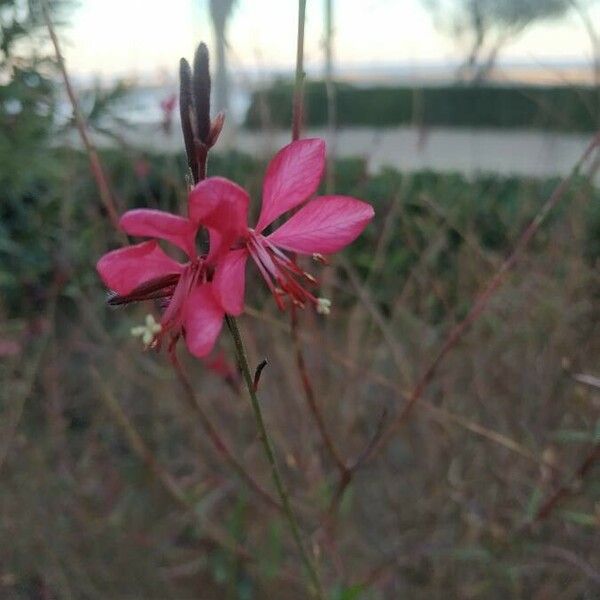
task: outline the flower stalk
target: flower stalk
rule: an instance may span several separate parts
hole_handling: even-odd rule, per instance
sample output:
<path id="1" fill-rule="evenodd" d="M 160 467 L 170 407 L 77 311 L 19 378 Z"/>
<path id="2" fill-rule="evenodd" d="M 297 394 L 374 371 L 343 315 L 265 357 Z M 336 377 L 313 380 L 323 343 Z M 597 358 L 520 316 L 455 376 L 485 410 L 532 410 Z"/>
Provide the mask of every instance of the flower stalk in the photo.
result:
<path id="1" fill-rule="evenodd" d="M 237 361 L 249 394 L 259 433 L 259 437 L 271 469 L 272 477 L 283 508 L 283 512 L 291 531 L 292 535 L 300 553 L 301 559 L 311 580 L 313 596 L 321 600 L 324 599 L 323 591 L 318 573 L 305 547 L 301 537 L 299 526 L 291 505 L 289 494 L 281 476 L 274 453 L 273 444 L 266 428 L 259 401 L 249 366 L 245 349 L 236 321 L 233 317 L 227 315 L 226 320 L 234 343 Z"/>
<path id="2" fill-rule="evenodd" d="M 304 51 L 304 36 L 306 5 L 306 0 L 299 0 L 297 44 L 297 49 L 295 79 L 293 102 L 292 131 L 292 141 L 300 139 L 300 134 L 303 118 L 304 107 L 303 106 L 303 87 L 305 74 L 303 69 Z"/>
<path id="3" fill-rule="evenodd" d="M 290 318 L 291 334 L 297 370 L 299 374 L 306 402 L 316 424 L 326 450 L 336 466 L 342 481 L 352 476 L 329 432 L 317 402 L 315 394 L 308 371 L 301 344 L 299 333 L 299 321 L 296 307 L 293 303 L 290 308 Z M 298 19 L 296 65 L 292 113 L 292 141 L 300 139 L 304 110 L 304 37 L 306 6 L 306 0 L 299 0 L 298 9 Z M 330 302 L 325 311 L 321 313 L 323 303 L 317 303 L 317 311 L 321 314 L 328 314 Z"/>
<path id="4" fill-rule="evenodd" d="M 118 212 L 114 196 L 110 187 L 107 176 L 103 168 L 95 146 L 88 133 L 85 119 L 81 112 L 78 100 L 70 79 L 57 35 L 51 18 L 48 0 L 42 0 L 41 7 L 46 26 L 52 42 L 58 66 L 61 73 L 67 94 L 72 108 L 74 121 L 89 160 L 90 166 L 102 204 L 114 227 L 118 230 Z"/>

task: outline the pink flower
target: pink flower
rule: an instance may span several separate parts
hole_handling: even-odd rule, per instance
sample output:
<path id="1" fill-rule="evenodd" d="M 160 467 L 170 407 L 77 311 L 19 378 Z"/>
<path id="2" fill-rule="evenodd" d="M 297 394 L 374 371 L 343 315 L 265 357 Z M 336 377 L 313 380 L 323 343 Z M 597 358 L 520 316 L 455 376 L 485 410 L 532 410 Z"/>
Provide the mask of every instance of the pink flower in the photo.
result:
<path id="1" fill-rule="evenodd" d="M 196 250 L 195 239 L 200 225 L 207 225 L 217 231 L 219 221 L 228 211 L 228 205 L 236 201 L 235 196 L 222 197 L 219 193 L 218 186 L 214 186 L 212 195 L 200 206 L 194 204 L 194 191 L 190 194 L 189 217 L 185 218 L 158 210 L 138 209 L 126 212 L 120 219 L 120 226 L 128 235 L 148 237 L 155 239 L 112 251 L 104 255 L 97 263 L 97 270 L 103 281 L 114 293 L 109 302 L 114 305 L 151 299 L 164 299 L 166 304 L 160 323 L 160 330 L 152 345 L 158 347 L 165 336 L 169 337 L 169 350 L 182 334 L 191 353 L 199 357 L 207 356 L 212 349 L 221 329 L 224 315 L 224 308 L 215 295 L 211 280 L 216 262 L 226 249 L 229 238 L 226 234 L 214 239 L 214 243 L 208 256 L 199 256 Z M 168 256 L 158 244 L 158 239 L 166 241 L 180 249 L 187 255 L 188 261 L 181 263 Z"/>
<path id="2" fill-rule="evenodd" d="M 303 282 L 316 283 L 315 279 L 303 270 L 285 252 L 319 256 L 339 251 L 357 238 L 375 214 L 371 205 L 351 197 L 335 195 L 309 198 L 316 192 L 325 167 L 325 142 L 320 139 L 304 139 L 293 142 L 279 151 L 269 164 L 264 181 L 262 206 L 256 228 L 247 227 L 247 217 L 249 198 L 246 192 L 234 183 L 222 178 L 209 178 L 199 183 L 191 193 L 190 205 L 202 206 L 216 194 L 230 199 L 224 210 L 216 210 L 213 224 L 207 224 L 210 233 L 211 247 L 220 253 L 225 248 L 230 250 L 218 258 L 212 283 L 214 296 L 228 314 L 237 315 L 243 312 L 246 262 L 249 255 L 253 259 L 280 308 L 284 309 L 286 297 L 300 307 L 309 303 L 319 308 L 319 299 L 303 286 Z M 303 204 L 301 208 L 272 233 L 265 234 L 265 230 L 280 216 Z"/>
<path id="3" fill-rule="evenodd" d="M 190 192 L 187 218 L 156 210 L 138 209 L 126 212 L 120 219 L 120 226 L 128 235 L 148 237 L 152 240 L 109 252 L 98 261 L 97 269 L 104 283 L 114 292 L 109 301 L 113 305 L 152 299 L 163 300 L 164 310 L 159 327 L 155 324 L 149 329 L 140 328 L 152 346 L 159 347 L 166 336 L 171 349 L 182 335 L 191 353 L 198 357 L 208 356 L 222 328 L 224 314 L 237 315 L 243 311 L 246 261 L 251 256 L 281 309 L 285 308 L 287 298 L 300 307 L 310 303 L 319 309 L 327 306 L 326 301 L 315 297 L 302 283 L 316 284 L 316 280 L 284 252 L 322 256 L 338 251 L 350 243 L 362 232 L 375 213 L 369 204 L 350 197 L 333 195 L 309 199 L 318 187 L 325 166 L 325 143 L 319 139 L 306 139 L 289 144 L 275 156 L 268 167 L 263 188 L 263 202 L 257 226 L 251 229 L 247 224 L 249 196 L 241 187 L 224 178 L 212 177 L 197 184 Z M 202 225 L 209 231 L 210 245 L 208 255 L 199 255 L 196 250 L 196 235 Z M 187 262 L 177 262 L 163 251 L 157 240 L 164 240 L 187 254 Z M 280 216 L 303 204 L 301 208 L 271 234 L 264 231 Z"/>

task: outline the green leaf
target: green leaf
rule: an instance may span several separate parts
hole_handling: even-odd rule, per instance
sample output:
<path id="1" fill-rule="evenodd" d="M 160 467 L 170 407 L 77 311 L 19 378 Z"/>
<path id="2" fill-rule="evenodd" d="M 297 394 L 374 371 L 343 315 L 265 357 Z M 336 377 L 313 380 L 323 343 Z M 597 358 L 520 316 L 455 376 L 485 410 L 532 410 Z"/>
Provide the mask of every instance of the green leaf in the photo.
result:
<path id="1" fill-rule="evenodd" d="M 526 517 L 527 521 L 532 520 L 536 513 L 539 508 L 543 495 L 541 488 L 536 486 L 533 490 L 526 507 Z"/>
<path id="2" fill-rule="evenodd" d="M 597 515 L 593 514 L 572 511 L 562 510 L 559 514 L 567 521 L 583 526 L 600 527 L 600 520 Z"/>
<path id="3" fill-rule="evenodd" d="M 488 562 L 492 557 L 491 553 L 486 549 L 480 546 L 472 545 L 474 546 L 468 546 L 456 548 L 450 551 L 450 555 L 454 558 L 459 560 L 472 561 L 470 560 L 477 561 Z"/>
<path id="4" fill-rule="evenodd" d="M 362 595 L 365 590 L 363 585 L 358 584 L 348 587 L 337 587 L 333 592 L 332 596 L 332 600 L 356 600 L 360 599 Z"/>
<path id="5" fill-rule="evenodd" d="M 590 443 L 594 441 L 595 435 L 591 431 L 573 430 L 559 430 L 551 434 L 551 439 L 559 443 Z"/>

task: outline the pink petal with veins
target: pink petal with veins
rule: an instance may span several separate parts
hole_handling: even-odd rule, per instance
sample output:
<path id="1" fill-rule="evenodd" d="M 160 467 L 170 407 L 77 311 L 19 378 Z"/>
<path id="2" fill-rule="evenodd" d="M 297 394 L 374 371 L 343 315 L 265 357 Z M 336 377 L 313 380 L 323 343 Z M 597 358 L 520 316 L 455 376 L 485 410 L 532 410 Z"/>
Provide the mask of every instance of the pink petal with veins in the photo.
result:
<path id="1" fill-rule="evenodd" d="M 186 345 L 193 355 L 200 358 L 207 356 L 212 350 L 222 327 L 224 313 L 214 297 L 210 284 L 203 284 L 197 286 L 189 295 L 185 302 L 183 318 Z"/>
<path id="2" fill-rule="evenodd" d="M 151 209 L 137 209 L 126 212 L 120 219 L 120 227 L 128 234 L 134 236 L 140 236 L 156 238 L 168 241 L 180 248 L 192 259 L 195 254 L 195 239 L 197 228 L 190 220 L 167 212 Z"/>
<path id="3" fill-rule="evenodd" d="M 213 281 L 213 290 L 217 300 L 228 314 L 236 316 L 243 312 L 244 304 L 245 280 L 245 269 L 248 253 L 245 249 L 229 251 L 216 265 Z"/>
<path id="4" fill-rule="evenodd" d="M 183 270 L 183 266 L 165 254 L 156 241 L 152 240 L 112 251 L 101 257 L 96 266 L 98 272 L 106 286 L 120 295 L 126 295 L 142 284 L 159 277 L 174 274 L 180 274 Z"/>
<path id="5" fill-rule="evenodd" d="M 261 213 L 256 228 L 258 232 L 262 231 L 278 217 L 308 199 L 317 189 L 325 167 L 325 142 L 321 139 L 315 138 L 295 141 L 285 147 L 277 153 L 268 166 L 264 181 Z"/>
<path id="6" fill-rule="evenodd" d="M 232 242 L 243 235 L 247 229 L 247 220 L 249 197 L 246 191 L 236 184 L 222 177 L 212 177 L 202 181 L 195 186 L 190 193 L 188 210 L 190 220 L 199 225 L 203 225 L 210 231 L 216 231 L 218 235 L 212 236 L 209 260 L 214 260 L 218 255 L 227 250 Z"/>
<path id="7" fill-rule="evenodd" d="M 355 240 L 375 214 L 371 205 L 351 197 L 339 196 L 321 196 L 309 202 L 267 238 L 273 244 L 289 251 L 307 254 L 317 253 L 328 254 L 336 252 Z"/>

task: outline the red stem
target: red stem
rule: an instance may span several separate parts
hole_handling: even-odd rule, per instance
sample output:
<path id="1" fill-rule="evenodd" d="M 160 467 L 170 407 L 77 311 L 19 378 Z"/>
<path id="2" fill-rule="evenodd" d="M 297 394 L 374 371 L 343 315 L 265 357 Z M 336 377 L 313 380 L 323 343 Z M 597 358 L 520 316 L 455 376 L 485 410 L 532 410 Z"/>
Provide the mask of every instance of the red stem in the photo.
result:
<path id="1" fill-rule="evenodd" d="M 397 432 L 405 423 L 444 359 L 451 349 L 455 347 L 470 327 L 480 316 L 487 307 L 490 300 L 503 283 L 507 274 L 514 266 L 542 224 L 549 213 L 559 202 L 581 167 L 600 143 L 600 132 L 592 140 L 574 167 L 570 175 L 559 184 L 541 209 L 522 234 L 510 255 L 502 264 L 487 286 L 476 299 L 468 315 L 452 329 L 443 345 L 412 391 L 407 402 L 394 420 L 383 433 L 363 462 L 363 465 L 384 449 Z"/>
<path id="2" fill-rule="evenodd" d="M 79 135 L 84 145 L 90 164 L 90 168 L 95 179 L 101 201 L 115 229 L 120 230 L 118 212 L 116 204 L 95 147 L 88 135 L 85 120 L 80 110 L 78 101 L 70 80 L 57 36 L 51 20 L 46 0 L 42 0 L 41 6 L 43 11 L 45 21 L 54 47 L 55 53 L 72 109 Z"/>
<path id="3" fill-rule="evenodd" d="M 248 486 L 251 489 L 270 506 L 280 511 L 282 510 L 282 505 L 265 490 L 248 472 L 232 453 L 201 405 L 194 391 L 193 387 L 181 365 L 174 350 L 170 355 L 172 365 L 183 388 L 189 404 L 196 412 L 205 431 L 211 442 L 219 454 Z"/>

